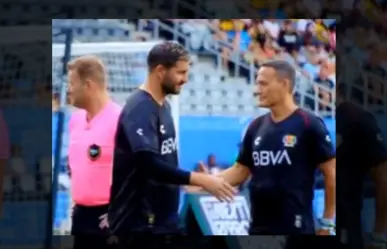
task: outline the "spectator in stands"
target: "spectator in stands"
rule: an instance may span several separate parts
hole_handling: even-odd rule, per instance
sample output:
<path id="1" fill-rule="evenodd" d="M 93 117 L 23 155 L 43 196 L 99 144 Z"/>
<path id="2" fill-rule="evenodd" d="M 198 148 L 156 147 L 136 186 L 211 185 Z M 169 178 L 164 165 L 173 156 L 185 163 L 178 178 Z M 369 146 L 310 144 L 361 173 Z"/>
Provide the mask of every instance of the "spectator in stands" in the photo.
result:
<path id="1" fill-rule="evenodd" d="M 269 35 L 263 24 L 263 21 L 261 20 L 252 20 L 252 22 L 250 23 L 248 31 L 251 38 L 252 38 L 252 42 L 263 43 Z"/>
<path id="2" fill-rule="evenodd" d="M 329 105 L 332 101 L 332 92 L 335 87 L 335 82 L 333 78 L 332 77 L 332 68 L 331 70 L 332 65 L 327 62 L 324 62 L 322 66 L 320 67 L 320 71 L 316 78 L 314 79 L 316 83 L 320 84 L 316 86 L 315 89 L 321 99 L 320 108 L 320 110 L 327 110 L 330 108 Z"/>
<path id="3" fill-rule="evenodd" d="M 58 111 L 59 109 L 60 104 L 60 100 L 59 97 L 60 99 L 59 93 L 53 93 L 52 96 L 52 112 L 54 113 Z"/>
<path id="4" fill-rule="evenodd" d="M 234 59 L 236 55 L 237 57 L 240 52 L 242 55 L 248 51 L 250 43 L 251 43 L 251 39 L 250 35 L 248 31 L 248 27 L 245 22 L 239 19 L 232 19 L 234 20 L 223 21 L 220 23 L 221 27 L 226 33 L 228 41 L 232 43 L 232 47 L 223 47 L 222 51 L 223 61 L 223 65 L 228 69 L 228 63 L 230 59 Z M 235 55 L 233 52 L 237 52 Z"/>
<path id="5" fill-rule="evenodd" d="M 321 62 L 316 51 L 312 52 L 307 55 L 307 61 L 302 67 L 306 73 L 306 74 L 310 80 L 311 79 L 317 78 L 319 73 L 320 73 L 320 66 Z"/>
<path id="6" fill-rule="evenodd" d="M 280 32 L 281 27 L 277 20 L 275 19 L 267 19 L 263 21 L 263 24 L 265 28 L 270 36 L 272 38 L 276 40 L 278 39 L 278 36 Z"/>
<path id="7" fill-rule="evenodd" d="M 264 59 L 262 55 L 261 56 L 262 51 L 262 47 L 263 47 L 267 39 L 268 35 L 266 30 L 263 25 L 263 22 L 259 20 L 253 20 L 250 25 L 248 29 L 249 36 L 251 37 L 251 41 L 249 45 L 248 51 L 244 54 L 244 60 L 248 62 L 249 63 L 255 63 L 255 62 L 259 63 L 260 60 Z"/>
<path id="8" fill-rule="evenodd" d="M 182 32 L 188 35 L 189 37 L 189 42 L 190 48 L 194 50 L 195 51 L 199 51 L 205 48 L 208 48 L 210 44 L 209 39 L 210 37 L 211 39 L 211 32 L 208 26 L 208 21 L 204 19 L 200 19 L 196 20 L 189 20 L 185 22 L 182 23 L 180 29 L 181 27 Z"/>
<path id="9" fill-rule="evenodd" d="M 329 28 L 329 45 L 330 49 L 335 50 L 336 50 L 336 23 L 333 23 Z"/>
<path id="10" fill-rule="evenodd" d="M 315 26 L 313 22 L 310 22 L 306 25 L 305 30 L 302 34 L 302 41 L 304 46 L 306 46 L 306 47 L 315 45 L 317 43 L 317 39 L 315 30 Z"/>
<path id="11" fill-rule="evenodd" d="M 307 27 L 311 24 L 313 24 L 313 20 L 311 19 L 295 19 L 294 21 L 296 24 L 296 31 L 297 31 L 299 35 L 303 35 L 307 30 Z"/>
<path id="12" fill-rule="evenodd" d="M 206 166 L 203 166 L 206 168 L 204 169 L 201 168 L 203 165 L 200 161 L 197 166 L 196 171 L 203 171 L 203 170 L 207 171 L 211 174 L 216 174 L 222 171 L 223 170 L 222 168 L 217 162 L 216 158 L 214 154 L 210 154 L 209 156 L 208 154 Z"/>
<path id="13" fill-rule="evenodd" d="M 279 34 L 278 39 L 278 44 L 282 47 L 283 47 L 286 52 L 294 56 L 295 57 L 296 56 L 300 46 L 300 39 L 295 29 L 292 21 L 290 20 L 285 20 L 282 28 Z"/>
<path id="14" fill-rule="evenodd" d="M 317 37 L 321 42 L 328 43 L 329 41 L 329 35 L 328 30 L 325 24 L 323 19 L 317 19 L 315 20 L 314 29 Z"/>

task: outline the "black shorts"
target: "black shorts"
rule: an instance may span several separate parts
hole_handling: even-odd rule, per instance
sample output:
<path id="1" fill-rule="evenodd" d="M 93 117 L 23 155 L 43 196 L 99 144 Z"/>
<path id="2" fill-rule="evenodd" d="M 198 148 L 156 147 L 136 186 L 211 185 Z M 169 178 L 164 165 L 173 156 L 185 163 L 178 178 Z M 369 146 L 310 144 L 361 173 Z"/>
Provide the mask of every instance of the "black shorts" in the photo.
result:
<path id="1" fill-rule="evenodd" d="M 249 235 L 315 235 L 316 231 L 315 229 L 313 220 L 311 220 L 306 222 L 304 221 L 301 227 L 298 228 L 293 225 L 283 224 L 284 225 L 279 224 L 275 226 L 270 225 L 266 226 L 253 226 L 255 225 L 250 226 L 249 231 Z"/>
<path id="2" fill-rule="evenodd" d="M 295 235 L 297 236 L 288 236 L 285 243 L 284 249 L 322 249 L 335 248 L 339 248 L 339 243 L 336 237 L 334 236 L 313 236 L 315 235 L 307 236 L 299 236 Z"/>
<path id="3" fill-rule="evenodd" d="M 219 236 L 218 238 L 214 237 L 207 236 L 171 235 L 158 235 L 142 233 L 132 234 L 132 235 L 119 238 L 120 244 L 119 249 L 198 249 L 227 248 L 226 242 L 223 237 Z"/>
<path id="4" fill-rule="evenodd" d="M 116 243 L 111 243 L 111 236 L 108 228 L 101 229 L 99 226 L 100 222 L 100 217 L 108 212 L 108 205 L 98 206 L 92 207 L 77 205 L 73 208 L 72 219 L 72 226 L 71 233 L 74 237 L 74 242 L 73 249 L 85 249 L 89 248 L 98 249 L 113 249 L 117 248 Z"/>
<path id="5" fill-rule="evenodd" d="M 171 249 L 192 248 L 187 246 L 184 236 L 176 235 L 158 235 L 143 233 L 136 233 L 128 236 L 120 237 L 119 239 L 120 243 L 120 249 L 163 249 L 167 248 Z"/>

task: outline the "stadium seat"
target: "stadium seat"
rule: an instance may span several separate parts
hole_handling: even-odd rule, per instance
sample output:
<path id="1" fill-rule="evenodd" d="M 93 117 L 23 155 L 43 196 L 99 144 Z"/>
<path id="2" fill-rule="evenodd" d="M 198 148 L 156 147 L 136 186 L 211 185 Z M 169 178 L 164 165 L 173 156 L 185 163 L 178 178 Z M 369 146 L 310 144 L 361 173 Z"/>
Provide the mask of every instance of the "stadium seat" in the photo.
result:
<path id="1" fill-rule="evenodd" d="M 45 193 L 50 193 L 50 192 L 52 188 L 52 179 L 51 174 L 47 176 L 43 176 L 42 178 L 43 180 L 43 188 Z"/>
<path id="2" fill-rule="evenodd" d="M 9 162 L 10 169 L 11 169 L 13 173 L 20 175 L 22 175 L 26 173 L 26 167 L 24 159 L 20 157 L 13 157 L 15 158 L 11 158 Z"/>
<path id="3" fill-rule="evenodd" d="M 29 174 L 24 174 L 19 177 L 20 181 L 20 185 L 21 191 L 25 192 L 26 193 L 32 193 L 36 191 L 36 178 Z"/>
<path id="4" fill-rule="evenodd" d="M 12 176 L 8 175 L 6 175 L 4 179 L 3 188 L 5 194 L 9 194 L 13 192 L 14 186 L 12 180 Z"/>
<path id="5" fill-rule="evenodd" d="M 44 157 L 40 159 L 39 164 L 39 170 L 42 175 L 51 175 L 52 169 L 52 157 Z"/>

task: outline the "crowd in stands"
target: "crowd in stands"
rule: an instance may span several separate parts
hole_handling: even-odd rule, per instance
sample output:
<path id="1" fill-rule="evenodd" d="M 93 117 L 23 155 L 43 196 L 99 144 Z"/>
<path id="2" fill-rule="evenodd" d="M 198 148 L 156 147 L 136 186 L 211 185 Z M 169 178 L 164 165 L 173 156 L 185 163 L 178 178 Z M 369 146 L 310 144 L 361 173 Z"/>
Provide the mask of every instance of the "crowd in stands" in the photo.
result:
<path id="1" fill-rule="evenodd" d="M 334 101 L 333 93 L 336 83 L 336 21 L 332 19 L 286 19 L 282 20 L 272 19 L 194 19 L 185 20 L 173 19 L 165 20 L 161 23 L 189 37 L 188 46 L 196 52 L 203 53 L 209 50 L 218 50 L 222 56 L 222 67 L 232 75 L 237 66 L 239 74 L 249 78 L 251 66 L 258 67 L 261 62 L 272 59 L 283 59 L 288 61 L 298 69 L 300 81 L 298 87 L 302 93 L 306 92 L 321 99 L 319 110 L 330 110 Z M 139 25 L 145 30 L 152 31 L 153 23 L 149 20 L 141 20 Z M 173 32 L 160 32 L 161 38 L 173 39 Z"/>
<path id="2" fill-rule="evenodd" d="M 347 97 L 368 108 L 372 107 L 377 112 L 385 112 L 382 106 L 386 104 L 387 92 L 383 79 L 387 75 L 386 58 L 387 47 L 380 42 L 386 38 L 387 30 L 385 23 L 379 20 L 384 15 L 378 15 L 375 8 L 367 7 L 368 11 L 361 13 L 355 11 L 347 14 L 340 20 L 343 24 L 339 26 L 342 42 L 340 47 L 336 47 L 336 19 L 209 19 L 163 19 L 162 23 L 170 28 L 175 29 L 189 37 L 188 45 L 194 51 L 200 53 L 216 50 L 222 52 L 222 67 L 228 69 L 231 75 L 236 71 L 247 77 L 252 77 L 248 72 L 251 65 L 256 65 L 265 60 L 279 58 L 287 60 L 293 64 L 298 70 L 298 92 L 318 96 L 320 100 L 319 110 L 330 109 L 335 101 L 334 91 L 336 86 L 340 84 L 348 85 Z M 138 22 L 144 30 L 153 31 L 152 23 L 149 19 Z M 173 38 L 171 32 L 162 31 L 159 36 L 169 39 Z M 336 66 L 343 70 L 336 79 Z M 336 60 L 336 53 L 342 54 L 341 58 Z M 383 4 L 380 10 L 385 12 L 386 8 Z"/>

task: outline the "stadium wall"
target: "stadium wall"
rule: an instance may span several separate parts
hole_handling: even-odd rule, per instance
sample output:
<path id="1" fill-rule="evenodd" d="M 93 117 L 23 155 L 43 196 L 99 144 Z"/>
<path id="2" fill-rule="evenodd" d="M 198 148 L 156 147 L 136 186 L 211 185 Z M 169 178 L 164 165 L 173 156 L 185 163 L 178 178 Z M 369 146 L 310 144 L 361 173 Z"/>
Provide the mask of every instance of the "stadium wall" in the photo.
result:
<path id="1" fill-rule="evenodd" d="M 216 156 L 218 163 L 225 165 L 232 165 L 236 158 L 239 148 L 243 131 L 253 118 L 233 117 L 222 117 L 206 116 L 202 117 L 190 116 L 182 116 L 180 119 L 180 132 L 179 136 L 181 149 L 179 152 L 180 164 L 183 169 L 193 170 L 198 160 L 205 160 L 210 152 Z M 335 120 L 331 119 L 324 119 L 325 123 L 329 130 L 333 141 L 335 141 L 336 134 Z"/>

